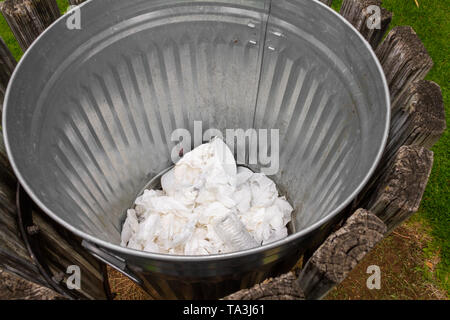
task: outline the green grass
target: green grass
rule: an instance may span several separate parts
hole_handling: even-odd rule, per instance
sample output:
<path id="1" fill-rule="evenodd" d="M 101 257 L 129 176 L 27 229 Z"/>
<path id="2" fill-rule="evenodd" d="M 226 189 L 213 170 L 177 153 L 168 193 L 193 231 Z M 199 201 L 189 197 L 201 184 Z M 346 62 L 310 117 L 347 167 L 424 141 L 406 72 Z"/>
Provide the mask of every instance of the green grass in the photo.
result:
<path id="1" fill-rule="evenodd" d="M 407 25 L 412 26 L 424 44 L 434 63 L 434 67 L 426 78 L 440 85 L 443 93 L 447 122 L 450 114 L 449 86 L 450 72 L 448 62 L 450 55 L 449 45 L 450 41 L 450 2 L 439 0 L 418 0 L 420 6 L 417 7 L 414 0 L 383 0 L 383 7 L 394 13 L 391 28 L 400 25 Z M 432 235 L 434 239 L 425 252 L 428 256 L 440 250 L 441 260 L 436 271 L 436 276 L 445 290 L 450 293 L 449 275 L 450 271 L 450 199 L 449 195 L 450 173 L 450 137 L 448 129 L 432 150 L 434 154 L 434 163 L 432 173 L 426 189 L 419 213 L 414 218 L 432 226 Z M 337 10 L 341 6 L 342 0 L 335 0 L 332 7 Z"/>
<path id="2" fill-rule="evenodd" d="M 441 86 L 445 107 L 447 122 L 450 114 L 450 102 L 449 89 L 450 69 L 448 64 L 450 55 L 449 45 L 450 33 L 450 2 L 438 0 L 419 0 L 419 9 L 413 0 L 383 0 L 383 6 L 394 14 L 392 26 L 403 25 L 408 25 L 412 26 L 423 43 L 434 62 L 434 66 L 426 78 L 437 83 Z M 444 289 L 450 292 L 449 276 L 450 272 L 450 199 L 449 194 L 450 172 L 450 136 L 447 129 L 440 140 L 432 149 L 434 153 L 434 163 L 432 173 L 426 189 L 419 213 L 416 218 L 422 220 L 431 226 L 434 240 L 426 251 L 433 251 L 440 250 L 441 260 L 436 270 L 436 275 Z"/>
<path id="3" fill-rule="evenodd" d="M 416 7 L 414 0 L 383 0 L 383 6 L 394 13 L 393 20 L 391 26 L 406 25 L 412 26 L 426 47 L 434 62 L 434 67 L 426 78 L 437 83 L 441 86 L 446 108 L 446 116 L 450 116 L 449 85 L 450 75 L 448 61 L 450 54 L 449 50 L 450 28 L 450 1 L 434 0 L 418 0 L 420 7 Z M 433 241 L 426 250 L 425 254 L 440 251 L 441 259 L 436 271 L 436 275 L 441 285 L 450 293 L 449 277 L 450 271 L 450 199 L 449 195 L 450 173 L 450 136 L 447 130 L 437 144 L 433 147 L 434 155 L 434 166 L 419 213 L 415 218 L 431 226 L 432 230 Z M 20 59 L 22 52 L 3 18 L 0 14 L 0 34 L 12 52 L 16 59 Z M 56 0 L 63 13 L 68 7 L 68 0 Z M 334 0 L 333 8 L 339 10 L 342 0 Z"/>

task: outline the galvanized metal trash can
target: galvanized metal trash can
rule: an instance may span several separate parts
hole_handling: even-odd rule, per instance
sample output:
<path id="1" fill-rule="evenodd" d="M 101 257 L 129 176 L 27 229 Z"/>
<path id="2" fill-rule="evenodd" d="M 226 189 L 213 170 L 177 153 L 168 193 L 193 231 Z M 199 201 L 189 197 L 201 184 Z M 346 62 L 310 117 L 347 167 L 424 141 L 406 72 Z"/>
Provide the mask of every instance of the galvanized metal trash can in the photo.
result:
<path id="1" fill-rule="evenodd" d="M 217 298 L 285 271 L 292 267 L 314 235 L 351 202 L 373 172 L 386 142 L 389 120 L 389 95 L 382 69 L 370 47 L 353 27 L 328 7 L 315 0 L 225 0 L 221 1 L 145 0 L 93 0 L 80 5 L 81 29 L 68 28 L 65 15 L 40 36 L 24 55 L 10 81 L 4 104 L 3 128 L 8 155 L 20 182 L 35 202 L 50 216 L 66 228 L 85 239 L 85 245 L 94 255 L 127 274 L 156 298 Z M 179 128 L 193 129 L 193 121 L 202 121 L 204 128 L 278 129 L 280 136 L 280 168 L 272 178 L 294 207 L 293 234 L 282 240 L 251 250 L 212 256 L 175 256 L 142 252 L 120 247 L 120 232 L 125 213 L 143 186 L 156 175 L 172 165 L 170 154 L 175 143 L 170 140 L 172 132 Z"/>

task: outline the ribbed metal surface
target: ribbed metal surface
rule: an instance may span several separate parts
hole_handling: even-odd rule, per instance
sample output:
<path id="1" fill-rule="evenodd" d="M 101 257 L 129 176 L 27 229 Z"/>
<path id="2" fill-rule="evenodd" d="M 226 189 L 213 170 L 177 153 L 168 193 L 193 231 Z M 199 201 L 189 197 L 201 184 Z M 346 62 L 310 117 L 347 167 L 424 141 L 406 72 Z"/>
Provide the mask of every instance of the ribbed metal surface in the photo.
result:
<path id="1" fill-rule="evenodd" d="M 14 75 L 8 91 L 3 121 L 9 155 L 23 185 L 37 203 L 49 214 L 74 232 L 125 259 L 129 267 L 143 279 L 148 290 L 156 297 L 217 297 L 289 268 L 302 251 L 302 243 L 312 235 L 312 231 L 343 208 L 367 179 L 384 145 L 389 114 L 388 94 L 382 72 L 368 46 L 351 27 L 324 5 L 309 0 L 245 1 L 142 1 L 101 0 L 89 2 L 81 6 L 83 30 L 67 30 L 64 17 L 54 25 L 29 49 Z M 125 209 L 130 207 L 142 187 L 157 174 L 170 166 L 171 134 L 176 128 L 186 128 L 193 132 L 193 122 L 203 121 L 203 129 L 263 128 L 280 130 L 280 170 L 273 178 L 295 207 L 294 228 L 297 233 L 284 240 L 265 247 L 221 256 L 203 257 L 174 257 L 134 251 L 118 246 Z"/>
<path id="2" fill-rule="evenodd" d="M 296 209 L 295 229 L 300 230 L 324 218 L 330 211 L 345 200 L 356 188 L 372 165 L 379 151 L 373 143 L 382 139 L 386 115 L 383 111 L 385 98 L 381 81 L 375 82 L 373 78 L 379 72 L 376 65 L 369 63 L 369 54 L 362 55 L 366 46 L 342 24 L 328 24 L 334 15 L 331 11 L 318 9 L 315 1 L 280 0 L 272 2 L 268 24 L 261 80 L 255 117 L 255 128 L 276 128 L 280 130 L 280 171 L 276 178 L 277 182 L 288 194 Z"/>

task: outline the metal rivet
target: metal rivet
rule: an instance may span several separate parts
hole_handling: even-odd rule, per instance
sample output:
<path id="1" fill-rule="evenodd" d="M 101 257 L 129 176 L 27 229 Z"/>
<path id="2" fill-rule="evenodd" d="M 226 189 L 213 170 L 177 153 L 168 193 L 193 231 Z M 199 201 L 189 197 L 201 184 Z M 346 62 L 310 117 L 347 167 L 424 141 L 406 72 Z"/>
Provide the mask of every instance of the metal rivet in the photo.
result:
<path id="1" fill-rule="evenodd" d="M 271 33 L 276 36 L 281 37 L 284 35 L 280 32 L 276 31 L 272 31 Z"/>

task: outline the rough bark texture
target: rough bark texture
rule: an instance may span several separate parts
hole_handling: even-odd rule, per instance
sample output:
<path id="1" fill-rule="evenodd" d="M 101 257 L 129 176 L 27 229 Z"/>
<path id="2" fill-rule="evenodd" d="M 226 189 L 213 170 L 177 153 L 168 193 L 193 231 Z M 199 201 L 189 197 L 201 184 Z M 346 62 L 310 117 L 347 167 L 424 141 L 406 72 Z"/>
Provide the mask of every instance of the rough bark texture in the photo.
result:
<path id="1" fill-rule="evenodd" d="M 0 222 L 0 267 L 23 278 L 41 285 L 48 285 L 29 255 L 26 247 L 20 235 L 16 219 L 16 206 L 15 202 L 16 198 L 16 186 L 17 182 L 15 177 L 12 173 L 7 157 L 3 142 L 3 136 L 0 130 Z"/>
<path id="2" fill-rule="evenodd" d="M 387 30 L 392 19 L 392 13 L 381 7 L 381 0 L 344 0 L 339 13 L 350 22 L 363 36 L 375 50 L 377 48 Z M 374 12 L 368 8 L 373 5 L 378 6 L 381 14 L 379 26 L 374 24 Z"/>
<path id="3" fill-rule="evenodd" d="M 223 298 L 229 300 L 287 299 L 319 299 L 326 295 L 332 288 L 344 280 L 348 274 L 383 237 L 386 231 L 386 227 L 382 221 L 369 211 L 359 209 L 348 219 L 342 228 L 330 235 L 309 260 L 301 272 L 298 278 L 291 272 L 274 279 L 266 281 L 249 289 L 242 290 Z"/>
<path id="4" fill-rule="evenodd" d="M 387 148 L 385 153 L 391 158 L 402 145 L 418 145 L 430 149 L 439 139 L 445 130 L 446 126 L 445 113 L 442 94 L 439 85 L 433 82 L 424 80 L 420 80 L 411 84 L 398 99 L 398 103 L 392 109 L 390 132 Z"/>
<path id="5" fill-rule="evenodd" d="M 423 79 L 432 67 L 433 62 L 422 43 L 413 29 L 408 26 L 394 27 L 389 33 L 385 40 L 380 44 L 376 51 L 377 56 L 381 63 L 387 80 L 390 91 L 392 107 L 396 108 L 398 102 L 400 97 L 412 82 Z"/>
<path id="6" fill-rule="evenodd" d="M 0 129 L 0 182 L 6 187 L 10 188 L 11 190 L 15 189 L 17 182 L 17 180 L 14 174 L 10 165 L 9 160 L 7 156 L 6 149 L 4 144 L 3 135 L 2 131 Z"/>
<path id="7" fill-rule="evenodd" d="M 69 0 L 69 4 L 72 5 L 78 5 L 86 1 L 87 0 Z"/>
<path id="8" fill-rule="evenodd" d="M 376 191 L 365 199 L 366 207 L 379 217 L 386 225 L 389 233 L 418 210 L 432 168 L 433 160 L 433 152 L 418 146 L 402 146 L 378 185 Z"/>
<path id="9" fill-rule="evenodd" d="M 9 80 L 16 65 L 16 61 L 2 38 L 0 36 L 0 120 L 2 117 L 3 103 L 4 97 Z"/>
<path id="10" fill-rule="evenodd" d="M 297 283 L 307 299 L 320 299 L 324 296 L 335 286 L 344 280 L 348 274 L 383 237 L 386 231 L 386 225 L 372 213 L 362 209 L 358 209 L 346 222 L 342 228 L 330 235 L 308 261 L 300 274 Z"/>
<path id="11" fill-rule="evenodd" d="M 60 12 L 56 2 L 56 0 L 6 0 L 0 4 L 0 9 L 18 42 L 24 52 L 38 36 L 52 23 L 58 18 L 60 17 Z"/>
<path id="12" fill-rule="evenodd" d="M 399 98 L 398 102 L 392 111 L 390 130 L 387 146 L 375 173 L 355 201 L 353 207 L 356 208 L 362 207 L 367 208 L 368 199 L 375 196 L 380 185 L 385 178 L 385 174 L 392 171 L 393 162 L 398 155 L 399 148 L 405 145 L 430 148 L 435 144 L 446 129 L 445 115 L 442 94 L 439 86 L 433 82 L 424 80 L 420 80 L 411 84 L 402 94 Z M 417 192 L 421 192 L 418 188 Z"/>
<path id="13" fill-rule="evenodd" d="M 0 300 L 57 300 L 64 298 L 55 292 L 49 289 L 36 284 L 26 280 L 18 277 L 10 273 L 0 269 Z"/>
<path id="14" fill-rule="evenodd" d="M 318 0 L 321 2 L 329 6 L 331 6 L 333 1 L 334 0 Z"/>
<path id="15" fill-rule="evenodd" d="M 249 289 L 244 289 L 239 291 L 224 298 L 224 300 L 295 300 L 304 299 L 303 293 L 298 286 L 296 279 L 297 279 L 293 272 L 288 273 L 274 279 L 269 279 L 260 284 L 258 284 Z"/>

